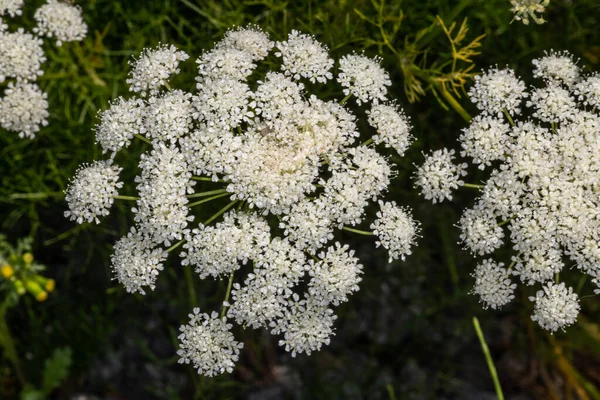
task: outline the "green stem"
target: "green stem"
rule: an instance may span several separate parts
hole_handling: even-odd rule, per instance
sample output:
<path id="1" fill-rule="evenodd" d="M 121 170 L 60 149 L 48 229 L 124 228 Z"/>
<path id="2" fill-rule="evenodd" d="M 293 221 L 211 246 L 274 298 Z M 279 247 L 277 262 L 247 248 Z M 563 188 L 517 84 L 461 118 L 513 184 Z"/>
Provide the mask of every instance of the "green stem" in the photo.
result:
<path id="1" fill-rule="evenodd" d="M 169 248 L 167 250 L 169 253 L 174 250 L 185 242 L 184 238 L 173 245 Z"/>
<path id="2" fill-rule="evenodd" d="M 214 181 L 212 178 L 208 177 L 194 176 L 190 179 L 197 181 L 215 182 L 223 182 L 225 181 L 221 180 Z"/>
<path id="3" fill-rule="evenodd" d="M 188 288 L 188 292 L 190 304 L 193 307 L 197 305 L 197 300 L 194 285 L 192 273 L 192 267 L 193 266 L 189 265 L 184 267 L 184 273 L 186 281 Z"/>
<path id="4" fill-rule="evenodd" d="M 502 389 L 500 384 L 496 369 L 492 360 L 490 352 L 484 337 L 477 317 L 473 317 L 473 324 L 481 344 L 482 349 L 486 359 L 495 388 L 498 400 L 504 400 Z"/>
<path id="5" fill-rule="evenodd" d="M 25 376 L 23 372 L 14 341 L 7 323 L 6 320 L 6 314 L 9 307 L 6 300 L 0 309 L 0 346 L 4 349 L 4 354 L 8 360 L 12 363 L 18 378 L 18 379 L 22 386 L 25 386 L 26 382 Z"/>
<path id="6" fill-rule="evenodd" d="M 506 224 L 512 220 L 517 216 L 515 215 L 512 216 L 506 220 L 499 223 L 498 224 L 499 228 L 500 227 Z"/>
<path id="7" fill-rule="evenodd" d="M 219 190 L 214 190 L 210 191 L 195 193 L 187 196 L 188 199 L 196 198 L 200 197 L 204 197 L 227 192 L 226 189 L 217 189 Z"/>
<path id="8" fill-rule="evenodd" d="M 140 199 L 140 197 L 132 196 L 116 195 L 112 198 L 119 200 L 136 201 Z"/>
<path id="9" fill-rule="evenodd" d="M 344 226 L 342 229 L 346 231 L 355 233 L 367 236 L 372 236 L 374 235 L 372 232 L 355 229 Z"/>
<path id="10" fill-rule="evenodd" d="M 225 298 L 223 303 L 228 302 L 232 286 L 233 282 L 234 273 L 232 272 L 230 275 L 227 288 Z M 224 315 L 225 317 L 226 306 L 224 305 L 222 305 L 222 307 L 220 315 L 220 319 L 223 319 Z"/>
<path id="11" fill-rule="evenodd" d="M 464 183 L 463 186 L 468 188 L 481 189 L 485 187 L 485 185 L 473 184 L 468 183 Z"/>
<path id="12" fill-rule="evenodd" d="M 192 203 L 187 207 L 191 207 L 190 208 L 200 204 L 206 203 L 219 198 L 230 195 L 230 193 L 223 193 L 216 195 L 193 203 Z"/>
<path id="13" fill-rule="evenodd" d="M 59 192 L 43 192 L 21 193 L 15 193 L 8 195 L 9 199 L 31 199 L 29 200 L 38 199 L 44 199 L 48 197 L 63 197 L 64 193 L 61 191 Z"/>
<path id="14" fill-rule="evenodd" d="M 220 210 L 210 218 L 204 222 L 205 227 L 206 226 L 208 225 L 221 215 L 231 208 L 232 207 L 238 202 L 238 200 L 234 200 Z"/>
<path id="15" fill-rule="evenodd" d="M 456 100 L 452 95 L 442 84 L 437 84 L 438 88 L 441 92 L 444 98 L 455 111 L 468 123 L 470 123 L 472 118 L 469 114 Z"/>
<path id="16" fill-rule="evenodd" d="M 139 134 L 138 134 L 133 135 L 140 140 L 141 140 L 146 143 L 151 145 L 153 143 L 150 140 L 143 136 Z"/>
<path id="17" fill-rule="evenodd" d="M 362 143 L 362 146 L 366 146 L 372 143 L 373 143 L 374 139 L 373 138 L 369 138 L 369 139 Z"/>
<path id="18" fill-rule="evenodd" d="M 515 125 L 514 121 L 506 109 L 504 109 L 502 110 L 507 119 L 512 127 L 516 126 Z"/>
<path id="19" fill-rule="evenodd" d="M 350 93 L 343 98 L 339 103 L 340 105 L 344 105 L 350 98 L 352 95 L 351 91 Z"/>

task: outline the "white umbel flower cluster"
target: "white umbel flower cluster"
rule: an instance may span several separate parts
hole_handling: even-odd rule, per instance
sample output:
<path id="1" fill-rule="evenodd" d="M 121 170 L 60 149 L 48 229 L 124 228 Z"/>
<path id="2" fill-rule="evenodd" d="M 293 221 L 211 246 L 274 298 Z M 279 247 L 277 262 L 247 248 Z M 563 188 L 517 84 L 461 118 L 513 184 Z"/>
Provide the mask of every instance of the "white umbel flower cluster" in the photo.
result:
<path id="1" fill-rule="evenodd" d="M 63 42 L 81 41 L 86 37 L 88 28 L 83 19 L 82 11 L 79 6 L 58 0 L 47 0 L 47 3 L 36 10 L 34 17 L 37 22 L 37 32 L 41 35 L 51 38 L 55 38 L 57 46 L 61 46 Z"/>
<path id="2" fill-rule="evenodd" d="M 462 242 L 467 250 L 478 256 L 490 255 L 508 240 L 512 249 L 511 263 L 507 268 L 488 259 L 477 267 L 475 290 L 486 307 L 499 308 L 511 299 L 514 286 L 510 281 L 510 274 L 526 285 L 542 285 L 542 290 L 529 300 L 535 302 L 533 318 L 543 328 L 554 332 L 575 322 L 579 309 L 577 294 L 558 280 L 558 273 L 573 267 L 590 276 L 592 281 L 600 278 L 600 217 L 600 151 L 600 114 L 597 108 L 597 75 L 583 76 L 573 57 L 566 52 L 551 52 L 534 62 L 534 74 L 543 84 L 525 91 L 513 71 L 494 68 L 483 74 L 469 92 L 472 99 L 482 111 L 460 137 L 463 154 L 481 167 L 492 167 L 490 177 L 480 186 L 481 196 L 472 208 L 465 210 L 459 224 Z M 495 100 L 508 98 L 506 87 L 481 83 L 497 80 L 509 77 L 518 96 L 507 102 Z M 531 117 L 520 118 L 522 102 L 531 112 Z"/>
<path id="3" fill-rule="evenodd" d="M 42 46 L 43 42 L 41 38 L 20 28 L 15 31 L 9 31 L 7 26 L 0 18 L 0 83 L 8 80 L 8 84 L 0 96 L 0 127 L 8 131 L 16 132 L 20 138 L 33 139 L 42 126 L 47 126 L 49 117 L 47 96 L 35 82 L 43 73 L 42 66 L 46 59 Z M 56 37 L 65 41 L 82 40 L 87 32 L 87 27 L 81 17 L 81 10 L 76 6 L 55 0 L 48 0 L 47 4 L 43 5 L 35 11 L 35 17 L 38 26 L 32 30 L 40 36 Z M 14 17 L 22 15 L 23 0 L 0 0 L 0 17 L 8 16 Z M 78 14 L 78 20 L 74 15 Z"/>
<path id="4" fill-rule="evenodd" d="M 455 150 L 444 149 L 435 151 L 430 155 L 426 156 L 425 162 L 415 171 L 415 186 L 420 188 L 420 193 L 428 200 L 432 200 L 433 203 L 441 202 L 447 199 L 452 201 L 452 191 L 465 184 L 461 177 L 466 175 L 467 164 L 463 163 L 455 163 Z"/>
<path id="5" fill-rule="evenodd" d="M 101 183 L 87 184 L 89 209 L 101 209 L 92 216 L 84 215 L 78 222 L 103 214 L 113 197 L 134 201 L 135 228 L 117 243 L 112 261 L 115 277 L 132 293 L 154 288 L 167 252 L 180 248 L 181 264 L 194 269 L 200 278 L 228 279 L 228 293 L 219 318 L 195 311 L 188 325 L 182 326 L 180 362 L 193 363 L 200 373 L 210 376 L 231 371 L 241 346 L 232 338 L 230 321 L 251 328 L 264 328 L 281 337 L 280 344 L 293 355 L 318 351 L 334 335 L 335 307 L 347 301 L 358 290 L 364 269 L 352 249 L 339 241 L 341 229 L 379 238 L 376 244 L 388 250 L 390 261 L 410 255 L 420 228 L 409 210 L 382 199 L 395 173 L 389 159 L 377 150 L 392 147 L 402 156 L 412 141 L 409 121 L 400 108 L 386 98 L 389 76 L 379 65 L 379 60 L 357 54 L 340 59 L 337 80 L 344 88 L 338 99 L 326 101 L 307 91 L 308 82 L 318 85 L 331 84 L 335 62 L 316 38 L 293 31 L 286 41 L 274 43 L 259 28 L 252 26 L 228 31 L 223 40 L 197 58 L 198 74 L 189 91 L 169 88 L 168 79 L 179 71 L 179 64 L 188 58 L 187 54 L 168 44 L 146 51 L 133 63 L 128 82 L 135 97 L 115 101 L 102 113 L 95 131 L 97 141 L 112 161 L 118 151 L 136 141 L 146 146 L 135 181 L 137 196 L 114 195 L 103 187 L 102 193 L 94 193 Z M 372 129 L 361 133 L 357 119 L 346 103 L 353 100 L 367 112 Z M 206 202 L 225 201 L 210 219 L 193 224 Z M 368 225 L 368 206 L 378 200 L 380 208 L 369 232 L 357 228 Z M 86 181 L 78 175 L 68 192 L 80 196 Z M 257 67 L 268 54 L 280 70 L 270 71 Z M 69 197 L 69 217 L 79 217 L 81 205 Z"/>
<path id="6" fill-rule="evenodd" d="M 64 212 L 64 216 L 79 223 L 85 222 L 93 222 L 100 223 L 98 216 L 105 216 L 109 214 L 109 210 L 114 201 L 114 196 L 118 195 L 118 191 L 124 184 L 117 179 L 122 168 L 112 165 L 110 161 L 96 161 L 89 166 L 83 165 L 77 172 L 71 184 L 66 192 L 65 200 L 69 203 L 70 210 Z"/>

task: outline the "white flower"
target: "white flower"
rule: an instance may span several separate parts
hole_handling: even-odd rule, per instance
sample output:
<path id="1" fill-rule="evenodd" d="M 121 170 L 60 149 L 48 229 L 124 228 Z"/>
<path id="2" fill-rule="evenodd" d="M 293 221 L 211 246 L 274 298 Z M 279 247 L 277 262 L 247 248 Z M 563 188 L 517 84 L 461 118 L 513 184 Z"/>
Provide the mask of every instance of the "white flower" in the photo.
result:
<path id="1" fill-rule="evenodd" d="M 537 24 L 541 24 L 546 22 L 541 16 L 537 16 L 537 13 L 543 13 L 545 9 L 549 4 L 550 0 L 509 0 L 512 6 L 510 10 L 515 14 L 514 19 L 518 21 L 522 21 L 524 25 L 529 25 L 529 18 L 533 19 Z"/>
<path id="2" fill-rule="evenodd" d="M 511 129 L 509 125 L 493 117 L 487 116 L 476 116 L 472 121 L 470 127 L 464 128 L 459 140 L 463 149 L 461 156 L 468 156 L 472 158 L 474 163 L 479 164 L 479 169 L 483 169 L 487 166 L 490 166 L 492 161 L 503 160 L 508 150 L 511 139 L 509 135 Z"/>
<path id="3" fill-rule="evenodd" d="M 473 293 L 478 295 L 484 308 L 490 307 L 494 309 L 499 309 L 514 298 L 514 291 L 516 288 L 516 284 L 513 284 L 510 279 L 510 272 L 505 268 L 503 263 L 496 264 L 492 259 L 486 259 L 477 265 L 475 272 L 471 275 L 475 278 L 475 283 Z"/>
<path id="4" fill-rule="evenodd" d="M 533 107 L 534 111 L 533 116 L 545 122 L 550 122 L 559 123 L 573 118 L 577 110 L 575 100 L 567 90 L 555 84 L 550 84 L 549 86 L 532 91 L 530 99 L 527 103 L 527 107 Z"/>
<path id="5" fill-rule="evenodd" d="M 523 98 L 527 97 L 526 87 L 523 81 L 516 77 L 514 71 L 508 68 L 503 69 L 491 68 L 483 74 L 475 77 L 475 83 L 470 89 L 468 94 L 472 102 L 476 104 L 477 108 L 485 114 L 501 116 L 504 111 L 511 115 L 518 115 L 520 112 L 520 105 Z"/>
<path id="6" fill-rule="evenodd" d="M 128 63 L 133 67 L 126 82 L 130 85 L 130 91 L 135 92 L 140 92 L 142 96 L 146 96 L 147 92 L 151 94 L 156 94 L 161 88 L 167 84 L 170 77 L 180 72 L 179 63 L 187 60 L 190 57 L 183 51 L 178 51 L 176 47 L 172 45 L 159 45 L 153 49 L 144 49 L 139 59 Z"/>
<path id="7" fill-rule="evenodd" d="M 418 167 L 415 173 L 415 187 L 420 187 L 422 195 L 428 200 L 432 200 L 433 203 L 440 202 L 446 199 L 452 200 L 451 191 L 465 184 L 461 178 L 466 175 L 466 170 L 467 164 L 453 164 L 455 150 L 442 149 L 435 151 L 430 155 L 426 157 L 425 161 L 422 166 Z"/>
<path id="8" fill-rule="evenodd" d="M 69 206 L 70 211 L 65 211 L 64 215 L 71 220 L 81 224 L 83 221 L 100 223 L 98 217 L 109 215 L 109 210 L 114 201 L 114 196 L 118 195 L 117 189 L 122 187 L 123 183 L 118 181 L 119 174 L 122 168 L 112 165 L 110 161 L 97 161 L 89 165 L 83 164 L 77 171 L 73 180 L 65 192 L 65 199 Z"/>
<path id="9" fill-rule="evenodd" d="M 329 56 L 327 47 L 318 42 L 313 36 L 299 33 L 298 31 L 292 30 L 288 37 L 287 41 L 275 43 L 278 50 L 275 55 L 283 59 L 282 69 L 286 76 L 290 76 L 297 81 L 302 77 L 309 79 L 313 83 L 317 82 L 324 83 L 333 77 L 330 70 L 333 66 L 333 61 Z"/>
<path id="10" fill-rule="evenodd" d="M 47 0 L 47 3 L 37 9 L 34 16 L 37 22 L 37 27 L 35 31 L 50 38 L 56 38 L 57 42 L 57 46 L 61 46 L 62 42 L 80 41 L 84 39 L 87 34 L 87 26 L 83 19 L 81 7 L 57 0 Z"/>
<path id="11" fill-rule="evenodd" d="M 273 47 L 274 43 L 269 38 L 267 34 L 262 31 L 259 27 L 251 25 L 246 27 L 233 29 L 228 30 L 221 41 L 215 46 L 222 48 L 234 48 L 237 50 L 242 51 L 250 55 L 254 61 L 258 61 L 266 57 Z"/>
<path id="12" fill-rule="evenodd" d="M 187 364 L 191 362 L 201 375 L 212 377 L 227 372 L 231 373 L 235 364 L 239 357 L 240 350 L 244 344 L 236 341 L 231 331 L 232 325 L 227 323 L 227 317 L 218 318 L 218 314 L 214 311 L 210 317 L 207 313 L 201 314 L 199 308 L 193 308 L 193 314 L 187 315 L 190 319 L 189 323 L 180 327 L 181 333 L 178 337 L 180 344 L 180 348 L 176 353 L 181 357 L 178 362 Z"/>
<path id="13" fill-rule="evenodd" d="M 182 265 L 194 265 L 201 279 L 211 276 L 218 278 L 239 269 L 240 263 L 245 264 L 250 260 L 257 259 L 258 255 L 270 242 L 270 229 L 266 221 L 256 214 L 249 214 L 230 212 L 224 216 L 223 222 L 217 223 L 215 227 L 210 226 L 206 227 L 201 226 L 186 235 L 186 242 L 182 247 L 186 250 L 181 253 Z"/>
<path id="14" fill-rule="evenodd" d="M 320 198 L 314 200 L 304 199 L 293 205 L 288 213 L 282 217 L 279 227 L 284 230 L 284 234 L 300 249 L 308 251 L 311 254 L 315 254 L 317 250 L 329 241 L 333 239 L 333 226 L 334 224 L 332 207 L 327 202 Z"/>
<path id="15" fill-rule="evenodd" d="M 24 4 L 24 0 L 0 0 L 0 16 L 3 16 L 7 14 L 13 17 L 17 16 L 22 14 L 22 8 Z"/>
<path id="16" fill-rule="evenodd" d="M 138 292 L 145 295 L 144 287 L 148 287 L 153 291 L 155 287 L 155 283 L 159 273 L 163 270 L 163 264 L 167 257 L 168 253 L 160 248 L 153 248 L 153 244 L 146 239 L 139 231 L 132 229 L 129 233 L 114 244 L 114 252 L 111 257 L 112 269 L 115 275 L 115 279 L 125 286 L 127 292 L 133 293 Z"/>
<path id="17" fill-rule="evenodd" d="M 96 141 L 103 149 L 103 154 L 110 150 L 113 154 L 124 147 L 129 147 L 131 140 L 136 134 L 145 134 L 145 129 L 143 119 L 146 112 L 144 102 L 140 99 L 134 98 L 126 100 L 120 96 L 116 101 L 112 103 L 108 109 L 99 112 L 100 123 L 95 127 Z"/>
<path id="18" fill-rule="evenodd" d="M 375 243 L 377 247 L 381 245 L 389 251 L 389 262 L 400 257 L 403 261 L 406 255 L 412 254 L 412 246 L 414 246 L 420 230 L 419 223 L 413 219 L 409 209 L 398 207 L 395 202 L 384 202 L 379 200 L 380 210 L 376 213 L 377 217 L 370 227 L 379 240 Z"/>
<path id="19" fill-rule="evenodd" d="M 401 157 L 411 144 L 413 138 L 410 134 L 411 127 L 409 118 L 401 111 L 397 105 L 393 104 L 379 104 L 372 107 L 370 111 L 367 111 L 369 124 L 377 129 L 377 134 L 372 137 L 376 144 L 384 143 L 388 147 L 394 148 Z"/>
<path id="20" fill-rule="evenodd" d="M 150 153 L 141 155 L 140 167 L 143 173 L 136 177 L 137 189 L 140 197 L 137 201 L 137 206 L 131 209 L 135 214 L 134 220 L 138 223 L 140 231 L 156 244 L 162 243 L 169 247 L 172 240 L 181 240 L 188 223 L 193 220 L 193 216 L 189 215 L 187 194 L 193 193 L 193 186 L 195 182 L 191 181 L 191 175 L 187 170 L 187 165 L 179 149 L 173 146 L 167 147 L 163 142 L 158 142 Z"/>
<path id="21" fill-rule="evenodd" d="M 256 66 L 253 55 L 241 50 L 229 47 L 218 47 L 210 51 L 204 53 L 195 61 L 198 65 L 198 70 L 199 76 L 195 79 L 201 83 L 208 78 L 216 80 L 224 78 L 242 81 L 246 79 L 253 71 Z"/>
<path id="22" fill-rule="evenodd" d="M 247 84 L 231 78 L 221 78 L 217 79 L 207 78 L 197 85 L 198 93 L 194 100 L 194 106 L 198 113 L 198 118 L 210 127 L 217 129 L 229 130 L 237 127 L 244 121 L 250 121 L 254 114 L 249 108 L 250 104 L 249 100 L 251 92 Z"/>
<path id="23" fill-rule="evenodd" d="M 15 78 L 19 80 L 34 81 L 42 74 L 41 65 L 46 59 L 42 46 L 42 40 L 23 30 L 23 28 L 19 28 L 16 32 L 6 32 L 0 31 L 0 82 L 4 82 L 8 78 Z"/>
<path id="24" fill-rule="evenodd" d="M 576 320 L 580 309 L 578 296 L 571 287 L 566 287 L 564 283 L 557 284 L 550 282 L 543 286 L 543 290 L 538 291 L 535 297 L 530 297 L 529 300 L 535 302 L 534 311 L 531 319 L 539 324 L 543 329 L 551 331 L 552 333 L 564 328 L 574 323 Z"/>
<path id="25" fill-rule="evenodd" d="M 567 51 L 560 52 L 552 51 L 549 53 L 545 53 L 545 56 L 532 62 L 534 66 L 533 76 L 537 78 L 542 78 L 552 84 L 558 84 L 562 83 L 570 87 L 578 80 L 580 74 L 580 70 L 573 58 L 573 56 Z"/>
<path id="26" fill-rule="evenodd" d="M 359 105 L 371 101 L 374 105 L 386 100 L 387 89 L 386 86 L 391 86 L 391 81 L 388 74 L 380 65 L 381 60 L 378 56 L 372 59 L 362 55 L 353 54 L 342 57 L 339 62 L 339 69 L 338 82 L 345 88 L 343 93 L 347 96 L 351 94 L 356 97 L 356 100 Z"/>
<path id="27" fill-rule="evenodd" d="M 334 333 L 333 324 L 337 318 L 331 309 L 324 304 L 310 297 L 306 299 L 300 300 L 298 295 L 294 294 L 292 299 L 289 300 L 288 306 L 284 318 L 276 324 L 272 324 L 272 329 L 271 333 L 276 334 L 283 332 L 283 339 L 279 341 L 279 346 L 285 346 L 285 350 L 291 353 L 293 358 L 299 353 L 305 353 L 309 356 L 312 351 L 317 351 L 321 349 L 322 345 L 328 345 L 330 342 L 330 338 Z"/>
<path id="28" fill-rule="evenodd" d="M 479 255 L 486 255 L 501 247 L 503 243 L 504 233 L 501 227 L 498 225 L 494 216 L 486 210 L 482 208 L 475 208 L 473 209 L 466 209 L 459 222 L 459 227 L 461 230 L 460 238 L 466 249 L 468 249 L 473 253 Z"/>
<path id="29" fill-rule="evenodd" d="M 524 256 L 515 258 L 515 275 L 519 275 L 522 282 L 532 285 L 538 282 L 543 283 L 552 279 L 555 275 L 561 271 L 564 265 L 562 261 L 562 254 L 560 250 L 556 248 L 548 248 L 546 249 L 534 249 L 530 251 Z"/>
<path id="30" fill-rule="evenodd" d="M 330 246 L 327 251 L 319 253 L 319 261 L 310 260 L 309 273 L 312 277 L 309 284 L 309 293 L 317 299 L 327 303 L 338 305 L 342 302 L 348 301 L 348 296 L 354 292 L 359 290 L 358 284 L 362 279 L 362 266 L 354 255 L 354 250 L 350 250 L 348 245 L 343 246 L 337 241 L 334 246 Z"/>
<path id="31" fill-rule="evenodd" d="M 592 107 L 597 107 L 600 103 L 600 75 L 596 73 L 587 77 L 575 85 L 574 90 L 574 94 L 578 96 L 578 100 L 583 102 L 584 105 L 588 105 Z"/>
<path id="32" fill-rule="evenodd" d="M 150 97 L 145 111 L 144 126 L 143 130 L 148 138 L 174 143 L 180 138 L 188 134 L 193 125 L 192 123 L 194 115 L 192 103 L 192 94 L 179 90 L 165 92 L 161 97 Z"/>
<path id="33" fill-rule="evenodd" d="M 39 87 L 33 83 L 17 83 L 16 85 L 10 82 L 4 93 L 4 97 L 0 97 L 0 126 L 7 130 L 18 132 L 20 138 L 33 138 L 40 129 L 40 126 L 46 126 L 48 123 L 47 118 L 49 117 L 48 108 L 47 94 L 41 91 Z"/>

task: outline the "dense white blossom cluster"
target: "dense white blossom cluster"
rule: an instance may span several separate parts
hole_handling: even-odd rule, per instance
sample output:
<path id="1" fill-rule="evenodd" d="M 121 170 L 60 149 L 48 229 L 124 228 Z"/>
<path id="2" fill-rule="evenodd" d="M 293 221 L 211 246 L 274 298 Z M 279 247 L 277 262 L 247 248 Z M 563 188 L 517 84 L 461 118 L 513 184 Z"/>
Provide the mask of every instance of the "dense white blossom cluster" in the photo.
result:
<path id="1" fill-rule="evenodd" d="M 228 288 L 221 314 L 203 314 L 196 308 L 188 324 L 181 327 L 180 362 L 193 364 L 201 374 L 210 376 L 231 371 L 242 346 L 234 340 L 229 320 L 245 327 L 264 328 L 281 337 L 280 344 L 293 355 L 314 352 L 330 342 L 336 318 L 334 309 L 358 290 L 364 269 L 352 249 L 337 238 L 341 229 L 377 237 L 376 244 L 388 250 L 390 261 L 410 255 L 421 230 L 408 209 L 382 199 L 395 173 L 388 157 L 378 150 L 394 149 L 401 157 L 412 142 L 410 121 L 398 106 L 387 99 L 388 74 L 379 66 L 379 60 L 355 54 L 340 59 L 337 78 L 333 74 L 335 62 L 329 55 L 327 48 L 311 36 L 292 31 L 286 40 L 275 43 L 256 26 L 230 30 L 214 48 L 201 54 L 196 61 L 198 75 L 190 91 L 169 88 L 168 79 L 179 72 L 179 64 L 190 57 L 170 44 L 147 50 L 134 62 L 127 82 L 136 96 L 129 99 L 120 98 L 99 114 L 99 123 L 95 130 L 97 142 L 110 159 L 80 170 L 67 190 L 68 217 L 82 223 L 106 214 L 114 197 L 134 201 L 134 229 L 116 243 L 112 263 L 115 277 L 128 291 L 143 293 L 146 288 L 153 289 L 168 252 L 180 248 L 181 264 L 194 269 L 200 278 L 228 278 Z M 136 140 L 149 148 L 141 157 L 136 183 L 137 196 L 119 195 L 118 168 L 112 164 L 115 154 Z M 344 88 L 337 99 L 324 100 L 307 91 L 306 86 L 331 84 L 334 79 Z M 202 210 L 201 204 L 225 200 L 222 208 L 207 221 L 194 222 Z M 357 118 L 347 103 L 352 100 L 368 114 L 369 131 L 360 132 Z M 357 228 L 367 226 L 368 206 L 380 204 L 369 232 Z M 279 71 L 256 67 L 270 54 L 270 65 L 280 65 Z"/>
<path id="2" fill-rule="evenodd" d="M 83 39 L 87 32 L 87 27 L 82 18 L 80 8 L 74 5 L 55 0 L 47 0 L 47 3 L 36 10 L 35 15 L 37 25 L 33 30 L 38 36 L 28 32 L 21 28 L 11 32 L 0 18 L 0 83 L 9 81 L 0 97 L 0 128 L 15 132 L 22 138 L 33 139 L 41 127 L 47 125 L 49 116 L 47 96 L 35 82 L 43 73 L 42 66 L 46 59 L 42 46 L 43 42 L 39 36 L 56 37 L 60 46 L 61 41 L 78 41 Z M 22 15 L 23 0 L 0 0 L 0 17 L 10 16 L 14 17 Z"/>
<path id="3" fill-rule="evenodd" d="M 470 185 L 482 191 L 473 208 L 465 210 L 460 220 L 461 240 L 467 250 L 478 256 L 489 255 L 503 246 L 506 239 L 510 241 L 513 253 L 510 266 L 488 260 L 479 265 L 475 273 L 475 290 L 485 307 L 498 308 L 512 299 L 515 285 L 511 283 L 511 275 L 527 285 L 542 285 L 543 289 L 529 299 L 535 303 L 532 319 L 543 328 L 553 332 L 566 327 L 576 320 L 579 308 L 577 293 L 558 281 L 558 273 L 572 266 L 591 276 L 593 281 L 600 278 L 600 177 L 600 115 L 597 108 L 598 86 L 596 75 L 583 76 L 573 57 L 565 52 L 551 52 L 534 61 L 534 76 L 541 80 L 543 86 L 526 91 L 512 70 L 491 69 L 482 75 L 470 91 L 471 98 L 482 111 L 460 135 L 462 155 L 470 158 L 481 169 L 492 168 L 491 176 L 481 185 Z M 507 90 L 507 85 L 481 84 L 485 82 L 506 82 L 509 76 L 513 90 Z M 439 171 L 430 169 L 429 180 L 439 180 Z M 530 117 L 522 116 L 528 110 Z M 526 108 L 521 112 L 522 102 Z"/>

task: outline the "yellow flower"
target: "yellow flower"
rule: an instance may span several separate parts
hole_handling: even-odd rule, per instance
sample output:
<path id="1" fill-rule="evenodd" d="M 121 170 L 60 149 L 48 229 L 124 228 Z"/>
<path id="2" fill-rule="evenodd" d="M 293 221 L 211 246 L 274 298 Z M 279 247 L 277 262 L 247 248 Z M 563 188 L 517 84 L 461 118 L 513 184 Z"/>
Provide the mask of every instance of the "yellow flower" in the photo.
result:
<path id="1" fill-rule="evenodd" d="M 6 264 L 0 268 L 0 273 L 3 277 L 7 279 L 11 277 L 14 273 L 14 269 L 10 265 Z"/>
<path id="2" fill-rule="evenodd" d="M 25 253 L 24 253 L 22 257 L 24 262 L 27 264 L 31 264 L 32 263 L 34 258 L 32 254 L 29 252 Z"/>

